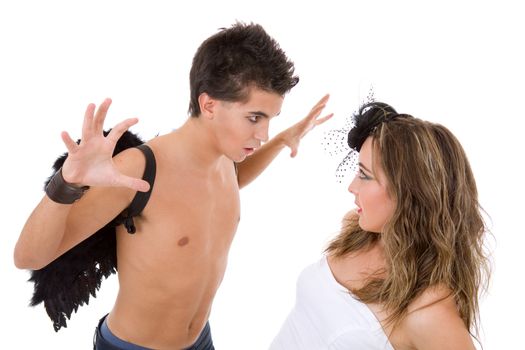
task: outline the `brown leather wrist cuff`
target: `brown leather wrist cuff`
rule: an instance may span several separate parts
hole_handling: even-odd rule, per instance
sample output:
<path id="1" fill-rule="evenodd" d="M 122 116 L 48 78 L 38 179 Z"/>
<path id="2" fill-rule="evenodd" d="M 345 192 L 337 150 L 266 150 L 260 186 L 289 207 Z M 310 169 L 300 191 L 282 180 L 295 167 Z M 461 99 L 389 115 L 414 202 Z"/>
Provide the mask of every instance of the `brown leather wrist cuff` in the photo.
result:
<path id="1" fill-rule="evenodd" d="M 71 204 L 81 198 L 85 191 L 89 189 L 89 186 L 84 186 L 80 187 L 67 183 L 64 179 L 62 175 L 62 168 L 60 168 L 55 174 L 50 181 L 46 187 L 45 191 L 48 197 L 53 201 L 57 203 L 64 204 Z"/>

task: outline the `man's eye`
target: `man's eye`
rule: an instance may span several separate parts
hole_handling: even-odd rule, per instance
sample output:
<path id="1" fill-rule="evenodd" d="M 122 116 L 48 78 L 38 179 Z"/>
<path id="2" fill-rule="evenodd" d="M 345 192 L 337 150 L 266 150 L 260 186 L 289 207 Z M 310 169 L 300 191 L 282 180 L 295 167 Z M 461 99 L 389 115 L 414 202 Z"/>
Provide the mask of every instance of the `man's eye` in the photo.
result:
<path id="1" fill-rule="evenodd" d="M 259 120 L 259 116 L 255 115 L 251 116 L 248 117 L 248 118 L 251 122 L 255 123 Z"/>

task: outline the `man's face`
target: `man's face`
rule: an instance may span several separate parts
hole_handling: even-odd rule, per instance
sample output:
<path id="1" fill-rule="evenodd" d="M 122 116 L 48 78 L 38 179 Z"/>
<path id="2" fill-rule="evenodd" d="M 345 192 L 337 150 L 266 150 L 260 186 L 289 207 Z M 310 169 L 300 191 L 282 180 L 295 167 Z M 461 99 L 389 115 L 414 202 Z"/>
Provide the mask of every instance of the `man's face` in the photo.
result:
<path id="1" fill-rule="evenodd" d="M 248 100 L 244 102 L 233 102 L 219 101 L 214 110 L 215 117 L 213 121 L 218 144 L 223 154 L 235 162 L 240 162 L 250 155 L 268 139 L 269 122 L 275 116 L 279 114 L 284 98 L 276 93 L 269 92 L 255 88 L 252 88 L 249 94 Z"/>

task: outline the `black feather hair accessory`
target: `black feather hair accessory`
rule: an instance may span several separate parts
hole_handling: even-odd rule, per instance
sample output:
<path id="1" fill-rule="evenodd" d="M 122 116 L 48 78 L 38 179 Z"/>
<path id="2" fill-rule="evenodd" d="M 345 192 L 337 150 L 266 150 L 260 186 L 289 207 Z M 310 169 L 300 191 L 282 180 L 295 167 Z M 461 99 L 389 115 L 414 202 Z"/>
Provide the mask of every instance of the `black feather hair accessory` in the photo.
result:
<path id="1" fill-rule="evenodd" d="M 354 174 L 358 168 L 359 152 L 363 144 L 368 137 L 374 134 L 378 126 L 383 123 L 394 119 L 399 116 L 394 108 L 385 103 L 374 101 L 373 92 L 368 95 L 368 101 L 361 106 L 358 111 L 353 114 L 347 119 L 343 128 L 329 131 L 325 137 L 324 144 L 330 155 L 336 155 L 344 152 L 347 154 L 339 164 L 336 170 L 336 177 L 338 182 L 342 182 L 346 177 L 348 173 Z"/>
<path id="2" fill-rule="evenodd" d="M 116 241 L 116 227 L 120 222 L 117 217 L 88 238 L 71 249 L 43 268 L 38 270 L 32 270 L 29 281 L 34 283 L 34 290 L 30 305 L 35 306 L 43 302 L 48 315 L 53 322 L 54 331 L 58 331 L 62 327 L 67 327 L 66 319 L 70 319 L 72 313 L 77 311 L 80 306 L 89 303 L 90 296 L 96 297 L 96 293 L 99 289 L 103 279 L 117 272 Z M 135 134 L 127 130 L 117 142 L 113 156 L 128 148 L 135 147 L 144 142 Z M 63 164 L 67 156 L 66 152 L 56 160 L 53 166 L 54 172 L 46 181 L 45 186 Z M 110 131 L 104 131 L 105 137 Z"/>
<path id="3" fill-rule="evenodd" d="M 349 130 L 347 140 L 348 146 L 356 152 L 359 152 L 364 142 L 369 136 L 373 135 L 378 126 L 383 123 L 393 119 L 397 114 L 394 108 L 385 103 L 379 102 L 370 102 L 360 107 L 359 112 L 354 114 L 352 117 L 354 127 Z"/>

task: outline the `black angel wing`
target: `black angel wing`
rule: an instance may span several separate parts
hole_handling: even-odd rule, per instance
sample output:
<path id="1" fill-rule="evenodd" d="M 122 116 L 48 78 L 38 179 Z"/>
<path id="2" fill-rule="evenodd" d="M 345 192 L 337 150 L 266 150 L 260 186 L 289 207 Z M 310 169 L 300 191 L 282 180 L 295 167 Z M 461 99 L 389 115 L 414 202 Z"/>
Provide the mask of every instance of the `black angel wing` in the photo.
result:
<path id="1" fill-rule="evenodd" d="M 116 231 L 115 227 L 117 223 L 113 220 L 88 238 L 77 245 L 40 270 L 32 270 L 29 281 L 34 283 L 34 290 L 30 305 L 35 306 L 43 302 L 48 315 L 53 322 L 53 326 L 56 332 L 62 327 L 67 327 L 66 318 L 69 320 L 73 312 L 77 311 L 80 306 L 89 303 L 90 295 L 96 298 L 96 291 L 101 287 L 102 277 L 106 278 L 117 271 L 116 244 Z M 136 134 L 126 131 L 117 143 L 113 155 L 118 154 L 125 149 L 138 146 L 144 142 Z M 54 173 L 61 167 L 67 157 L 67 153 L 59 157 L 53 165 Z M 44 184 L 47 185 L 52 176 L 50 176 Z M 106 136 L 109 131 L 103 132 Z"/>

